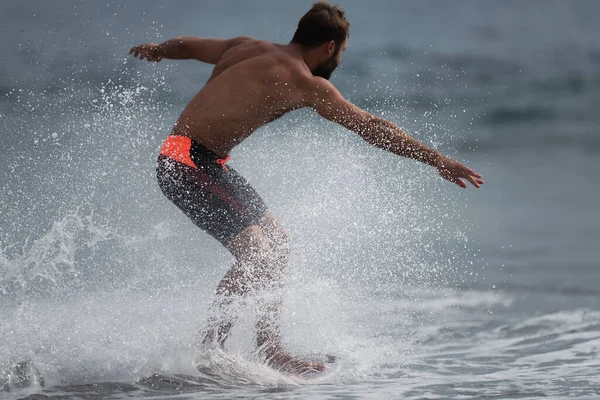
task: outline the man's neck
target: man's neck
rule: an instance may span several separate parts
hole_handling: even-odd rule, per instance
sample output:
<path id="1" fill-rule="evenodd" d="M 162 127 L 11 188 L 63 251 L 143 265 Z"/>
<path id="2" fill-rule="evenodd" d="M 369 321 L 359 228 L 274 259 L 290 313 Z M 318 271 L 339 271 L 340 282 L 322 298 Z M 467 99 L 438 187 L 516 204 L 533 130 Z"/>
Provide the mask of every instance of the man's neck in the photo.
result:
<path id="1" fill-rule="evenodd" d="M 286 45 L 286 47 L 290 54 L 302 60 L 311 72 L 318 67 L 321 61 L 316 54 L 316 49 L 306 49 L 301 45 L 297 43 L 290 43 Z"/>

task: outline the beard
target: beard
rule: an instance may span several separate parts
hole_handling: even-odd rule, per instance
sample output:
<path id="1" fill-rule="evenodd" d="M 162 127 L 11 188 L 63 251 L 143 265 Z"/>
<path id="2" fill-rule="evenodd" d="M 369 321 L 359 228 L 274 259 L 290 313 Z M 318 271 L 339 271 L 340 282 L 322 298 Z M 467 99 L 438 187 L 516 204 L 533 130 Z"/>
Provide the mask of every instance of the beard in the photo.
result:
<path id="1" fill-rule="evenodd" d="M 339 63 L 337 60 L 337 52 L 313 70 L 312 73 L 314 76 L 318 76 L 328 80 L 331 76 L 334 70 L 338 67 Z"/>

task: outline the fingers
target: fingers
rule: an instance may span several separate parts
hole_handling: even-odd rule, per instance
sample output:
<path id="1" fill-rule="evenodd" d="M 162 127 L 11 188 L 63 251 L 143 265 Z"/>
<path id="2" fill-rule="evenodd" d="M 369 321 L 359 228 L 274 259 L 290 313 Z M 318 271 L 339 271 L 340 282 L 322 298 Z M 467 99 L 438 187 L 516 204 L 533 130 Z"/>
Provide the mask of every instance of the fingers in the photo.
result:
<path id="1" fill-rule="evenodd" d="M 462 181 L 462 180 L 455 176 L 441 176 L 445 179 L 456 184 L 462 188 L 466 188 L 467 187 L 466 183 Z"/>
<path id="2" fill-rule="evenodd" d="M 144 60 L 144 58 L 148 59 L 149 55 L 148 49 L 147 45 L 139 45 L 133 47 L 129 50 L 129 54 L 133 54 L 134 58 L 139 58 L 140 60 Z"/>
<path id="3" fill-rule="evenodd" d="M 466 178 L 471 184 L 477 188 L 480 188 L 485 182 L 482 180 L 484 179 L 478 178 L 476 177 L 471 175 Z"/>
<path id="4" fill-rule="evenodd" d="M 138 58 L 143 59 L 143 52 L 142 54 L 140 47 L 142 46 L 135 46 L 129 50 L 129 54 L 133 54 L 135 58 Z"/>
<path id="5" fill-rule="evenodd" d="M 466 168 L 467 171 L 469 175 L 471 175 L 477 178 L 482 178 L 482 176 L 474 171 L 468 168 Z"/>
<path id="6" fill-rule="evenodd" d="M 471 175 L 467 175 L 460 178 L 465 179 L 469 182 L 476 188 L 480 188 L 484 183 L 484 181 L 480 178 L 476 178 L 475 176 Z M 455 183 L 456 183 L 463 188 L 467 188 L 467 184 L 465 182 L 458 178 L 453 178 L 455 179 L 448 179 L 451 181 Z"/>
<path id="7" fill-rule="evenodd" d="M 442 168 L 438 167 L 438 171 L 443 178 L 447 180 L 456 184 L 462 188 L 467 188 L 467 183 L 463 180 L 465 180 L 477 188 L 480 188 L 484 183 L 482 176 L 469 168 L 457 162 L 455 160 L 453 164 L 445 165 Z"/>
<path id="8" fill-rule="evenodd" d="M 456 172 L 463 173 L 465 178 L 468 174 L 476 178 L 482 178 L 482 176 L 473 170 L 462 164 L 456 161 L 455 160 L 455 165 L 458 167 Z"/>
<path id="9" fill-rule="evenodd" d="M 474 187 L 479 188 L 484 182 L 481 175 L 472 170 L 468 168 L 463 166 L 463 171 L 457 175 L 464 179 L 465 179 L 473 185 Z"/>
<path id="10" fill-rule="evenodd" d="M 447 180 L 456 184 L 462 188 L 467 188 L 468 184 L 462 180 L 465 179 L 473 185 L 474 187 L 479 188 L 484 182 L 483 180 L 472 175 L 467 174 L 461 176 L 451 175 L 442 175 L 443 178 Z"/>
<path id="11" fill-rule="evenodd" d="M 467 175 L 466 178 L 474 187 L 479 188 L 480 188 L 480 185 L 479 180 L 472 175 Z"/>
<path id="12" fill-rule="evenodd" d="M 151 48 L 144 45 L 140 45 L 142 46 L 137 46 L 129 50 L 129 54 L 133 54 L 134 57 L 143 60 L 159 62 L 163 59 L 163 57 L 154 53 Z"/>

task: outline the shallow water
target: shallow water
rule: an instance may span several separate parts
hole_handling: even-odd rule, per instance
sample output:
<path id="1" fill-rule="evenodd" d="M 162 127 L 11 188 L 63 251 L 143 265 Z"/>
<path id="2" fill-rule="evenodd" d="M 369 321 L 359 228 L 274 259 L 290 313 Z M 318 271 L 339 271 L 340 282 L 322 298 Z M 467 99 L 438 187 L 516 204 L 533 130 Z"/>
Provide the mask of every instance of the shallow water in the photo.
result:
<path id="1" fill-rule="evenodd" d="M 293 354 L 336 354 L 340 368 L 320 381 L 302 382 L 263 366 L 253 354 L 253 302 L 246 304 L 225 356 L 198 354 L 197 334 L 206 319 L 214 288 L 232 260 L 217 242 L 200 232 L 160 194 L 153 177 L 156 154 L 184 103 L 207 78 L 209 67 L 193 62 L 172 62 L 149 66 L 126 57 L 131 44 L 186 34 L 225 36 L 244 34 L 284 42 L 309 3 L 249 2 L 215 4 L 140 2 L 99 4 L 25 1 L 0 4 L 3 38 L 0 49 L 6 56 L 0 67 L 0 144 L 0 216 L 0 398 L 129 398 L 152 397 L 205 398 L 596 398 L 600 392 L 600 331 L 598 245 L 600 239 L 598 102 L 600 98 L 598 4 L 593 1 L 561 2 L 374 2 L 367 8 L 359 1 L 341 1 L 352 24 L 351 39 L 341 67 L 332 80 L 350 100 L 401 125 L 423 141 L 465 162 L 483 175 L 487 183 L 481 190 L 462 191 L 437 178 L 434 171 L 368 147 L 358 138 L 306 111 L 295 112 L 258 132 L 233 151 L 232 165 L 248 178 L 292 235 L 292 250 L 284 298 L 282 333 Z M 44 388 L 34 383 L 20 388 L 6 380 L 15 363 L 29 359 L 44 378 Z M 210 364 L 210 376 L 202 375 L 196 364 Z"/>

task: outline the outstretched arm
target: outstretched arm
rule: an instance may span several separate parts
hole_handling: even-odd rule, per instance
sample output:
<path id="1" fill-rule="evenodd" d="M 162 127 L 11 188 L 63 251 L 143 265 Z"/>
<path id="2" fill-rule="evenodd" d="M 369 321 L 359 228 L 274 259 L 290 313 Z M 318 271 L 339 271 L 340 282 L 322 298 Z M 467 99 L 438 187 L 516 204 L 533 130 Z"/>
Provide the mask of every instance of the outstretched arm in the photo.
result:
<path id="1" fill-rule="evenodd" d="M 188 36 L 180 36 L 173 39 L 168 40 L 160 44 L 149 43 L 136 46 L 130 49 L 129 54 L 133 54 L 143 60 L 158 62 L 164 58 L 171 59 L 193 59 L 212 64 L 216 64 L 227 50 L 249 39 L 248 37 L 238 37 L 230 39 L 222 39 L 204 38 Z"/>
<path id="2" fill-rule="evenodd" d="M 315 109 L 320 115 L 329 120 L 336 122 L 360 135 L 367 142 L 377 147 L 391 152 L 395 154 L 414 159 L 435 167 L 442 177 L 464 188 L 468 185 L 460 179 L 465 179 L 478 188 L 484 183 L 480 175 L 458 162 L 442 155 L 436 151 L 424 145 L 408 135 L 405 131 L 393 123 L 369 113 L 363 110 L 344 99 L 338 90 L 327 80 L 315 77 L 312 81 L 307 101 L 309 106 Z"/>

